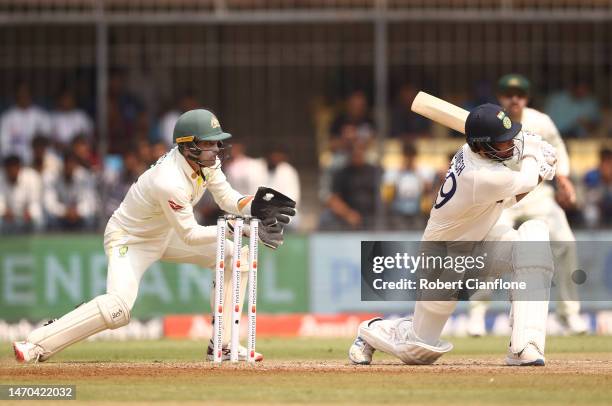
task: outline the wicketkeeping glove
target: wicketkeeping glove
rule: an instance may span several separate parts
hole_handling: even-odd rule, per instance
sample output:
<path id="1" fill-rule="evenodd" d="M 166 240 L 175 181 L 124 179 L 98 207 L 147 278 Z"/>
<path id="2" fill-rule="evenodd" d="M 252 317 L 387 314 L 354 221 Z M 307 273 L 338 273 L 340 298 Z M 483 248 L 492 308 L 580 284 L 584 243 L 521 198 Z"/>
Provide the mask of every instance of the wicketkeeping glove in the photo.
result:
<path id="1" fill-rule="evenodd" d="M 281 223 L 282 227 L 290 222 L 291 218 L 296 215 L 296 202 L 283 194 L 271 188 L 262 186 L 258 188 L 251 206 L 251 214 L 259 219 L 264 224 L 274 225 L 277 222 Z M 270 220 L 275 219 L 275 221 Z"/>
<path id="2" fill-rule="evenodd" d="M 265 223 L 261 220 L 258 229 L 258 238 L 264 245 L 270 248 L 275 249 L 284 243 L 283 229 L 283 225 L 273 218 L 270 218 Z M 251 238 L 251 230 L 249 224 L 244 223 L 242 235 L 247 238 Z M 227 222 L 228 230 L 231 236 L 234 232 L 234 221 L 232 220 Z"/>
<path id="3" fill-rule="evenodd" d="M 284 241 L 283 230 L 284 226 L 280 223 L 274 219 L 268 219 L 266 224 L 262 221 L 259 226 L 258 232 L 258 236 L 261 242 L 265 245 L 270 248 L 275 249 L 282 245 Z M 274 222 L 273 225 L 269 223 Z"/>

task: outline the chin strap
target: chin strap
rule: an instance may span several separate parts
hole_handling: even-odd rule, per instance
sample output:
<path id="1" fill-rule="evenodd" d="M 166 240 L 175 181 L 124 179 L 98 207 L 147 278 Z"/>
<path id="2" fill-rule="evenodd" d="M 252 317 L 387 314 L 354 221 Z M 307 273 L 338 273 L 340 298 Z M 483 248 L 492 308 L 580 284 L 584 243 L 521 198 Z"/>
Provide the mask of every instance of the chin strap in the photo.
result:
<path id="1" fill-rule="evenodd" d="M 182 153 L 185 149 L 188 151 L 186 158 L 195 163 L 200 167 L 200 170 L 205 167 L 208 167 L 198 158 L 202 151 L 207 151 L 198 147 L 195 142 L 191 142 L 182 144 L 179 144 L 179 149 Z M 229 153 L 224 152 L 229 149 L 221 143 L 219 150 L 216 156 L 220 162 L 218 166 L 211 167 L 211 169 L 216 169 L 220 167 L 229 155 Z"/>

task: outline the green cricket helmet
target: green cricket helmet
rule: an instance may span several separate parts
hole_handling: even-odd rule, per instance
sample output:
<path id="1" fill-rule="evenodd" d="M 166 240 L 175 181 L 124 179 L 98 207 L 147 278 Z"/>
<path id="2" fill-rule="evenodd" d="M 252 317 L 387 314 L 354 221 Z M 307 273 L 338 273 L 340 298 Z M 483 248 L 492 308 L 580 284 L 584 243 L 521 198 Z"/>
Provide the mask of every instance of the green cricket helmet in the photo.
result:
<path id="1" fill-rule="evenodd" d="M 197 146 L 197 142 L 202 141 L 217 141 L 219 152 L 217 155 L 222 162 L 225 157 L 227 148 L 224 146 L 222 141 L 231 137 L 231 134 L 222 131 L 219 121 L 213 113 L 204 109 L 196 109 L 185 112 L 181 115 L 176 122 L 173 133 L 173 139 L 181 151 L 186 150 L 189 152 L 187 158 L 197 163 L 201 166 L 207 166 L 200 158 L 201 154 L 204 150 Z"/>
<path id="2" fill-rule="evenodd" d="M 219 121 L 213 113 L 204 109 L 195 109 L 183 113 L 178 119 L 175 125 L 173 133 L 173 138 L 174 142 L 180 145 L 182 143 L 204 141 L 220 141 L 231 137 L 231 134 L 223 132 Z"/>

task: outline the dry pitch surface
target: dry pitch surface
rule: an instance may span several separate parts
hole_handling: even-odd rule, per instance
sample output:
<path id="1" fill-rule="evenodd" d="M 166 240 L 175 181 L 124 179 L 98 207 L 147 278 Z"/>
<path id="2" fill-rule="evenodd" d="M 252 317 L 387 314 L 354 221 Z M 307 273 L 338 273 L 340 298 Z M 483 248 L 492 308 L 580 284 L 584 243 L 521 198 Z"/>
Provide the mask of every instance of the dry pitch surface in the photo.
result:
<path id="1" fill-rule="evenodd" d="M 149 404 L 153 401 L 170 404 L 201 403 L 244 403 L 389 404 L 456 405 L 505 404 L 509 405 L 564 404 L 609 405 L 612 401 L 612 337 L 562 337 L 549 339 L 547 366 L 542 368 L 520 368 L 503 366 L 503 359 L 507 338 L 494 337 L 477 339 L 453 339 L 456 349 L 433 366 L 406 366 L 387 356 L 377 356 L 372 366 L 351 366 L 345 356 L 350 339 L 286 339 L 260 340 L 259 347 L 267 359 L 255 366 L 225 364 L 217 367 L 202 359 L 204 343 L 192 341 L 88 342 L 74 346 L 47 363 L 24 366 L 13 362 L 10 345 L 4 342 L 0 351 L 0 384 L 73 384 L 77 386 L 77 400 L 108 404 L 130 402 Z M 21 406 L 27 402 L 13 402 Z"/>

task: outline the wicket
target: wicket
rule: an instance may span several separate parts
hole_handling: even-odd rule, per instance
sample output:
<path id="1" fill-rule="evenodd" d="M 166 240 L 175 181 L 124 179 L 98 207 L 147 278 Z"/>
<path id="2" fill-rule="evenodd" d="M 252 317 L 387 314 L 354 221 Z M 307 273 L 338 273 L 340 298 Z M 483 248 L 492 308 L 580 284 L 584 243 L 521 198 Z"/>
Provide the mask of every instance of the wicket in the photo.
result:
<path id="1" fill-rule="evenodd" d="M 224 290 L 225 256 L 225 248 L 227 225 L 227 220 L 234 220 L 234 247 L 232 261 L 232 312 L 230 361 L 238 362 L 238 354 L 241 312 L 240 307 L 240 296 L 241 274 L 240 270 L 241 260 L 242 234 L 245 220 L 249 222 L 250 230 L 248 261 L 248 312 L 247 362 L 255 362 L 256 328 L 257 275 L 258 249 L 258 219 L 253 217 L 225 215 L 217 219 L 217 242 L 215 276 L 215 299 L 213 341 L 214 362 L 222 362 Z"/>

